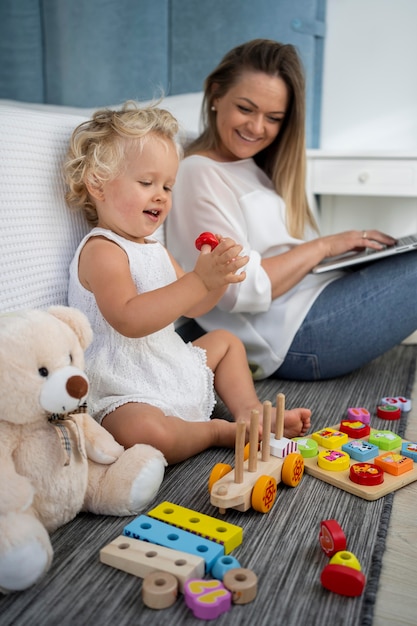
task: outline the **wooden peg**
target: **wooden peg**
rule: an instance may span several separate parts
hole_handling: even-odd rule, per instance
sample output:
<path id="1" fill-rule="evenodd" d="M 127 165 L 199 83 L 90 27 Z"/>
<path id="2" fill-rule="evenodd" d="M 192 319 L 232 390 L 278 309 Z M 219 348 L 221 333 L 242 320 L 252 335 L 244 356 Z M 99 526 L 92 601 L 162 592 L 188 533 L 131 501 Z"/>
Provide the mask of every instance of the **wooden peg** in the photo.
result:
<path id="1" fill-rule="evenodd" d="M 235 446 L 235 462 L 234 479 L 235 483 L 239 484 L 243 483 L 244 465 L 244 453 L 246 430 L 246 423 L 243 421 L 237 423 L 236 439 Z"/>
<path id="2" fill-rule="evenodd" d="M 279 440 L 283 438 L 284 428 L 285 399 L 285 395 L 282 393 L 278 393 L 276 401 L 276 416 L 275 435 L 275 439 Z"/>
<path id="3" fill-rule="evenodd" d="M 249 451 L 248 472 L 256 472 L 257 468 L 258 447 L 259 439 L 259 414 L 258 410 L 251 410 L 250 423 L 249 446 Z"/>
<path id="4" fill-rule="evenodd" d="M 267 461 L 270 457 L 270 443 L 271 421 L 271 417 L 272 403 L 269 401 L 265 401 L 263 405 L 263 420 L 262 443 L 262 461 Z"/>

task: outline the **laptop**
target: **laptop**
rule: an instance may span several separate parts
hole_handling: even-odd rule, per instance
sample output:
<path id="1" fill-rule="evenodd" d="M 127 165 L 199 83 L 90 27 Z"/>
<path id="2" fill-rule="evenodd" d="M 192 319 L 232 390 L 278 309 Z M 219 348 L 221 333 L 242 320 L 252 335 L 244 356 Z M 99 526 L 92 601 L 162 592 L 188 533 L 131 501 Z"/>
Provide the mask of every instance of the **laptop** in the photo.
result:
<path id="1" fill-rule="evenodd" d="M 379 250 L 368 248 L 359 252 L 349 252 L 343 255 L 324 259 L 323 261 L 312 269 L 313 273 L 318 274 L 332 270 L 348 268 L 348 267 L 367 262 L 375 261 L 382 258 L 410 251 L 417 249 L 417 234 L 412 234 L 398 239 L 394 245 L 385 247 Z"/>

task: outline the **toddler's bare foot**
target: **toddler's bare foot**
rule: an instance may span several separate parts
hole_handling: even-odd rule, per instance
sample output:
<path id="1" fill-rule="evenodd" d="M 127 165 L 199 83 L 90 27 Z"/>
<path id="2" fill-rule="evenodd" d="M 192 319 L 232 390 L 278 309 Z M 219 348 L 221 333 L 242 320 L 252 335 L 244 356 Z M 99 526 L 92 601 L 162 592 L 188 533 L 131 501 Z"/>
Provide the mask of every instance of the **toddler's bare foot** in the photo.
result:
<path id="1" fill-rule="evenodd" d="M 310 427 L 311 410 L 304 408 L 298 408 L 290 410 L 286 410 L 284 420 L 284 437 L 291 438 L 305 435 Z"/>

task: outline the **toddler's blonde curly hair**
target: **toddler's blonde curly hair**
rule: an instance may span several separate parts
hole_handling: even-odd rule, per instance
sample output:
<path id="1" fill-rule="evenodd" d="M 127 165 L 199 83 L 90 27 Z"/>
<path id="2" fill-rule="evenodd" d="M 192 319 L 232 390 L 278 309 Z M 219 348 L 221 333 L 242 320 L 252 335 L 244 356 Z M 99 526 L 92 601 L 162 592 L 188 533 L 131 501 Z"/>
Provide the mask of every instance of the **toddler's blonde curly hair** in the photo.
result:
<path id="1" fill-rule="evenodd" d="M 65 199 L 70 208 L 83 211 L 90 225 L 96 225 L 98 220 L 94 199 L 89 194 L 87 184 L 96 188 L 104 182 L 113 180 L 122 172 L 126 151 L 132 144 L 140 151 L 150 136 L 156 136 L 163 140 L 173 141 L 180 158 L 181 149 L 175 138 L 179 130 L 178 122 L 169 111 L 153 106 L 140 108 L 134 101 L 128 101 L 118 110 L 102 109 L 95 112 L 91 119 L 80 124 L 73 132 L 64 166 L 64 175 L 67 188 Z"/>

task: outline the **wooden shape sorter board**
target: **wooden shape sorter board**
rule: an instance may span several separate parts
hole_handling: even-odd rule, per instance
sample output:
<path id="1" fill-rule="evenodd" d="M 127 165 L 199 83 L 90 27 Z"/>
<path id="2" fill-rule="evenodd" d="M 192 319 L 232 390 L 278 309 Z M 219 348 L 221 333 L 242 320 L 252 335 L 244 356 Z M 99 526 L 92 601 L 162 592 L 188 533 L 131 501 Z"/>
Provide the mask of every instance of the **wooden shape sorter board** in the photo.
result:
<path id="1" fill-rule="evenodd" d="M 384 472 L 384 482 L 378 485 L 370 486 L 362 485 L 354 483 L 349 477 L 351 466 L 359 461 L 351 458 L 349 468 L 341 471 L 327 471 L 318 466 L 317 456 L 308 458 L 304 457 L 305 472 L 323 481 L 359 497 L 363 498 L 370 501 L 378 499 L 417 480 L 417 463 L 414 463 L 413 469 L 403 474 L 397 476 Z M 401 444 L 409 440 L 402 439 L 399 448 L 394 451 L 401 452 Z M 339 425 L 327 427 L 330 429 L 339 430 Z M 366 436 L 359 440 L 369 442 L 369 436 Z M 318 451 L 320 452 L 326 449 L 319 444 Z M 301 439 L 312 439 L 311 435 L 307 435 Z M 377 456 L 382 454 L 386 451 L 380 449 Z M 368 463 L 373 463 L 374 459 L 370 459 Z M 348 438 L 348 442 L 356 440 Z M 371 433 L 377 429 L 371 429 Z"/>

